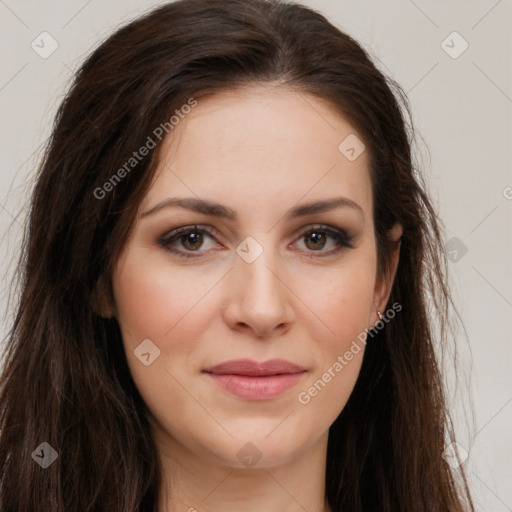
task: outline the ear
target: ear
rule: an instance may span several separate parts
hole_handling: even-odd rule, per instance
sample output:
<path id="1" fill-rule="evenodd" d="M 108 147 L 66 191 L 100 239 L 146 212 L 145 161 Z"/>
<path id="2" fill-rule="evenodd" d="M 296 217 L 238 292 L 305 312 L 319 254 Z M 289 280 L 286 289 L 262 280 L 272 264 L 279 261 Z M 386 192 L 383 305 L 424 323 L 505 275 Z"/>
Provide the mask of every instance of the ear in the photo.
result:
<path id="1" fill-rule="evenodd" d="M 374 317 L 372 323 L 374 324 L 379 321 L 377 310 L 383 314 L 389 298 L 398 266 L 401 241 L 403 230 L 401 223 L 396 222 L 387 233 L 388 243 L 391 251 L 390 258 L 389 269 L 384 275 L 377 278 L 374 291 L 373 306 L 372 316 Z"/>
<path id="2" fill-rule="evenodd" d="M 111 292 L 110 287 L 104 275 L 102 275 L 98 280 L 91 296 L 91 306 L 96 315 L 105 318 L 111 318 L 115 316 L 115 312 L 112 303 L 113 298 Z"/>

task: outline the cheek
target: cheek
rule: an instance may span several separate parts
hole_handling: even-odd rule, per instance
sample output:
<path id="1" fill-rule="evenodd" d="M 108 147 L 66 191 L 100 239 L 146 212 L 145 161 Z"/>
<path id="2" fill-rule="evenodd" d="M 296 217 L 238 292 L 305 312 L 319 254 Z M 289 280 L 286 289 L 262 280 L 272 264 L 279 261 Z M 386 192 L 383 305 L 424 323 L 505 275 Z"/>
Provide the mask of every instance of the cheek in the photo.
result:
<path id="1" fill-rule="evenodd" d="M 113 277 L 114 296 L 116 300 L 117 317 L 120 327 L 128 365 L 133 379 L 145 402 L 156 416 L 162 411 L 175 410 L 183 411 L 195 405 L 182 387 L 198 366 L 198 355 L 204 332 L 213 320 L 216 311 L 212 301 L 214 287 L 221 281 L 224 272 L 220 269 L 204 269 L 200 271 L 191 267 L 184 268 L 173 265 L 160 254 L 155 255 L 142 248 L 132 248 L 119 261 Z M 150 364 L 146 366 L 136 355 L 143 353 L 141 343 L 148 339 L 158 348 L 149 345 L 157 356 L 150 355 Z"/>
<path id="2" fill-rule="evenodd" d="M 124 337 L 130 346 L 148 338 L 158 343 L 163 341 L 166 335 L 172 331 L 174 339 L 183 340 L 188 338 L 186 330 L 192 328 L 193 322 L 188 321 L 194 314 L 194 309 L 214 283 L 214 275 L 206 279 L 169 264 L 164 258 L 149 258 L 141 252 L 133 251 L 131 255 L 120 264 L 114 278 L 114 295 L 116 299 L 117 315 Z"/>
<path id="3" fill-rule="evenodd" d="M 365 329 L 369 327 L 369 317 L 373 300 L 375 260 L 371 251 L 365 252 L 360 251 L 356 258 L 347 259 L 345 264 L 329 275 L 319 272 L 314 281 L 307 275 L 305 281 L 309 283 L 315 282 L 315 286 L 301 291 L 302 296 L 307 298 L 306 306 L 313 312 L 320 321 L 310 322 L 309 337 L 316 342 L 316 353 L 315 366 L 309 378 L 298 391 L 297 401 L 306 421 L 314 421 L 316 426 L 327 429 L 341 412 L 348 400 L 359 375 L 365 348 Z"/>
<path id="4" fill-rule="evenodd" d="M 330 358 L 341 350 L 345 350 L 351 343 L 368 325 L 373 299 L 375 276 L 375 259 L 370 251 L 361 251 L 346 260 L 338 268 L 328 272 L 323 269 L 305 269 L 298 273 L 302 277 L 297 282 L 296 292 L 302 299 L 310 315 L 312 311 L 318 320 L 309 322 L 309 327 L 315 331 L 310 333 L 310 338 L 322 344 L 319 348 L 324 364 L 326 357 Z"/>
<path id="5" fill-rule="evenodd" d="M 160 256 L 156 258 L 142 249 L 132 248 L 118 263 L 113 278 L 113 285 L 118 319 L 129 369 L 136 386 L 147 406 L 160 423 L 172 426 L 172 431 L 178 431 L 181 424 L 179 420 L 181 414 L 192 417 L 198 414 L 196 404 L 183 388 L 187 385 L 188 372 L 193 372 L 191 362 L 198 347 L 201 332 L 204 328 L 204 323 L 209 321 L 208 292 L 218 280 L 217 275 L 201 276 L 191 270 L 186 271 L 171 264 Z M 149 344 L 150 364 L 146 365 L 135 354 L 144 353 L 139 349 L 143 340 L 150 339 L 159 352 Z M 180 411 L 180 416 L 169 418 L 169 411 Z M 194 413 L 185 413 L 191 409 Z"/>

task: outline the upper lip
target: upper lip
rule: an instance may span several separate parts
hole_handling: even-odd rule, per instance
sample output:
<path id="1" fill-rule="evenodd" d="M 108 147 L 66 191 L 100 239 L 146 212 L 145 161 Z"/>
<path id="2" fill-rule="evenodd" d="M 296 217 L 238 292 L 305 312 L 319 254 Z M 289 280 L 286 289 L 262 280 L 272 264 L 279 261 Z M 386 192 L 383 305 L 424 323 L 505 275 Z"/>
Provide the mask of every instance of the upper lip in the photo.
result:
<path id="1" fill-rule="evenodd" d="M 221 375 L 267 376 L 271 375 L 290 374 L 305 372 L 305 368 L 282 359 L 274 359 L 262 362 L 259 362 L 247 359 L 238 359 L 224 362 L 214 366 L 204 369 L 203 372 Z"/>

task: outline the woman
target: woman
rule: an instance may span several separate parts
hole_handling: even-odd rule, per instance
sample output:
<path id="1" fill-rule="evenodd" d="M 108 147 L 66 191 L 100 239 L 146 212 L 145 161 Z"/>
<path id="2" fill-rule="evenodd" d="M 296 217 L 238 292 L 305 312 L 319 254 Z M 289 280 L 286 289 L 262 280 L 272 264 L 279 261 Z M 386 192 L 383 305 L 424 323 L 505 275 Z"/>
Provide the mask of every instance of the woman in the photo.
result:
<path id="1" fill-rule="evenodd" d="M 22 294 L 8 342 L 0 397 L 0 447 L 1 509 L 7 511 L 262 511 L 473 511 L 462 465 L 455 473 L 441 455 L 454 446 L 434 344 L 444 341 L 449 303 L 439 222 L 411 158 L 412 129 L 406 118 L 407 102 L 399 86 L 381 74 L 358 44 L 316 12 L 300 5 L 262 0 L 182 0 L 162 6 L 117 31 L 87 58 L 60 108 L 32 198 L 29 226 L 20 262 Z M 437 318 L 426 314 L 431 303 Z M 436 337 L 433 321 L 442 327 Z"/>

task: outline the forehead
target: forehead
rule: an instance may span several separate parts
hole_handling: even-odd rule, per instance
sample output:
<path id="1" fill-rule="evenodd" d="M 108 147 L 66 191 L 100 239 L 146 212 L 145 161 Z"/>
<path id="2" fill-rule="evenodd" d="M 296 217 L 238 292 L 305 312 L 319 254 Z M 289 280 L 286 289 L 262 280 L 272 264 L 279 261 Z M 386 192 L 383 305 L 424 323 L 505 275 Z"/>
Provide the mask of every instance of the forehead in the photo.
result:
<path id="1" fill-rule="evenodd" d="M 223 202 L 237 209 L 252 208 L 255 203 L 269 207 L 278 207 L 283 201 L 296 202 L 306 195 L 308 200 L 340 193 L 359 203 L 366 209 L 371 210 L 371 185 L 369 176 L 367 151 L 362 150 L 362 138 L 351 124 L 330 105 L 316 97 L 281 87 L 255 86 L 237 90 L 223 92 L 198 101 L 196 106 L 180 120 L 163 142 L 155 181 L 142 202 L 141 211 L 170 195 L 194 195 Z M 355 159 L 347 158 L 346 140 L 353 146 L 359 140 L 361 145 L 355 148 L 361 154 Z"/>

